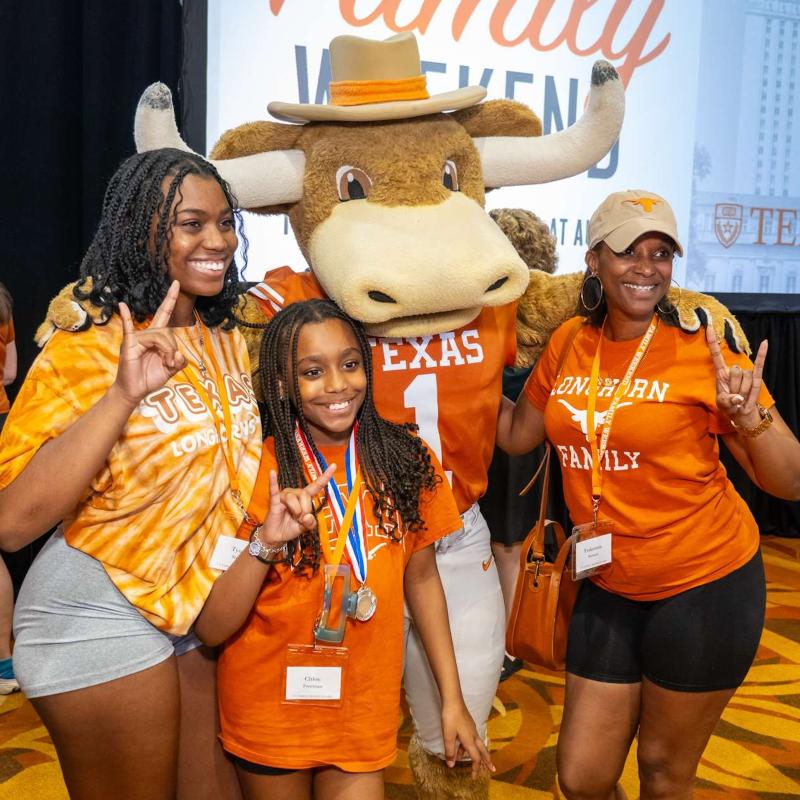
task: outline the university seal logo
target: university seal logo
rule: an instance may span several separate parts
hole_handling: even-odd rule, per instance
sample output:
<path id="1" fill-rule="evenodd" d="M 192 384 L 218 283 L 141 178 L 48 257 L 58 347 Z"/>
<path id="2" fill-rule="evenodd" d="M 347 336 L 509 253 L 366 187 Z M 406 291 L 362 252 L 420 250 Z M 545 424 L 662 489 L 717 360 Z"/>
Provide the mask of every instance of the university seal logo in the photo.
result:
<path id="1" fill-rule="evenodd" d="M 715 217 L 715 233 L 720 243 L 726 248 L 730 247 L 737 239 L 742 229 L 742 224 L 743 210 L 741 205 L 724 203 L 722 204 L 716 204 Z"/>

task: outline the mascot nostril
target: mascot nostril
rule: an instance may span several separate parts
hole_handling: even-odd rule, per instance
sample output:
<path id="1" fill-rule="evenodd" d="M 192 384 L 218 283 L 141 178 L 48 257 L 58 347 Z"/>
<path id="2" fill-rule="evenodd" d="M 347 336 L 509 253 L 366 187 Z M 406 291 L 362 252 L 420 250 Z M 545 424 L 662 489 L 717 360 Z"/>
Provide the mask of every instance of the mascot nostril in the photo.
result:
<path id="1" fill-rule="evenodd" d="M 390 296 L 380 291 L 374 290 L 368 292 L 369 298 L 377 302 L 384 303 L 396 304 L 396 300 Z"/>
<path id="2" fill-rule="evenodd" d="M 486 289 L 486 293 L 493 291 L 501 287 L 508 281 L 508 277 L 506 276 L 499 279 L 493 283 Z"/>

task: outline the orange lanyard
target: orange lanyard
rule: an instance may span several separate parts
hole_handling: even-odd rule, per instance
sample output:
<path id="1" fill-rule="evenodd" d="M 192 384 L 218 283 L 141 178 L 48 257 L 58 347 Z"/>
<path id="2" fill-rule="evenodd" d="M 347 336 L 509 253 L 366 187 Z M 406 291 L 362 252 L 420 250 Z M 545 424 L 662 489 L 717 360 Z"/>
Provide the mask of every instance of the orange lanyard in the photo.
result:
<path id="1" fill-rule="evenodd" d="M 210 412 L 220 446 L 226 465 L 232 495 L 243 512 L 247 515 L 239 490 L 239 484 L 234 456 L 232 416 L 223 373 L 214 354 L 212 345 L 205 349 L 205 336 L 210 333 L 200 317 L 196 313 L 196 322 L 200 331 L 199 343 L 200 347 L 200 358 L 190 352 L 198 362 L 201 378 L 196 377 L 194 370 L 182 369 L 183 374 L 196 391 Z M 222 416 L 221 421 L 210 386 L 214 388 Z M 212 368 L 213 376 L 208 376 L 205 361 L 206 356 Z"/>
<path id="2" fill-rule="evenodd" d="M 658 317 L 654 315 L 650 325 L 641 340 L 624 376 L 614 391 L 610 405 L 605 416 L 600 443 L 598 445 L 595 415 L 598 387 L 601 348 L 603 339 L 604 322 L 600 332 L 600 337 L 592 364 L 587 407 L 587 434 L 590 444 L 592 460 L 592 497 L 593 519 L 596 524 L 601 495 L 601 481 L 600 462 L 605 454 L 615 412 L 619 403 L 629 387 L 634 374 L 647 350 L 658 326 Z"/>
<path id="3" fill-rule="evenodd" d="M 319 531 L 319 538 L 326 563 L 335 567 L 340 564 L 358 501 L 361 485 L 361 475 L 358 471 L 352 489 L 348 498 L 345 511 L 334 548 L 330 547 L 327 521 L 324 511 L 320 510 L 317 516 Z"/>

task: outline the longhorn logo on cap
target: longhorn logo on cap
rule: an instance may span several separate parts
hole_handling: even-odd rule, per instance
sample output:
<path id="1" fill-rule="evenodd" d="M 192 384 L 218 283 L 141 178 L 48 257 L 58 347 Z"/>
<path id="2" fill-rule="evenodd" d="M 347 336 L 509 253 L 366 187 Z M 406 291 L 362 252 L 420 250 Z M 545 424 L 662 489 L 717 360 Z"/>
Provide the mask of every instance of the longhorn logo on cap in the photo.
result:
<path id="1" fill-rule="evenodd" d="M 635 200 L 626 200 L 625 202 L 635 205 L 640 205 L 645 213 L 651 213 L 655 204 L 661 203 L 660 199 L 652 197 L 641 197 Z"/>

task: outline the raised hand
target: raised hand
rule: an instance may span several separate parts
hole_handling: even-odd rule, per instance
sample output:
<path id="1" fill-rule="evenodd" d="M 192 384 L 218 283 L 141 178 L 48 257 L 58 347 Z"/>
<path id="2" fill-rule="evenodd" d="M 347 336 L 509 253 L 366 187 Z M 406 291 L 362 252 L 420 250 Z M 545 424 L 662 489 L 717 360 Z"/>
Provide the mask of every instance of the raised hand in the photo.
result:
<path id="1" fill-rule="evenodd" d="M 474 722 L 465 705 L 462 701 L 450 705 L 444 704 L 442 710 L 442 729 L 445 752 L 445 762 L 451 767 L 455 765 L 456 761 L 468 756 L 472 762 L 472 778 L 478 777 L 482 766 L 494 773 L 495 769 L 485 744 L 479 736 Z"/>
<path id="2" fill-rule="evenodd" d="M 315 497 L 320 494 L 336 471 L 336 464 L 332 463 L 316 480 L 301 489 L 288 488 L 280 491 L 276 471 L 270 470 L 269 480 L 270 504 L 267 516 L 262 526 L 261 541 L 268 545 L 276 545 L 296 538 L 306 531 L 313 530 L 317 524 L 313 503 Z"/>
<path id="3" fill-rule="evenodd" d="M 728 366 L 723 357 L 717 336 L 712 326 L 708 325 L 706 329 L 706 336 L 715 370 L 717 396 L 716 401 L 718 408 L 728 415 L 738 426 L 751 427 L 759 423 L 760 417 L 756 409 L 756 405 L 762 382 L 762 374 L 769 344 L 765 339 L 759 347 L 752 370 L 743 370 L 738 365 Z"/>
<path id="4" fill-rule="evenodd" d="M 162 386 L 187 364 L 184 355 L 179 351 L 176 337 L 168 326 L 180 289 L 179 281 L 174 281 L 148 327 L 140 330 L 135 329 L 129 308 L 124 302 L 118 305 L 123 328 L 123 339 L 120 351 L 120 358 L 115 385 L 132 404 L 138 404 L 146 395 Z"/>

